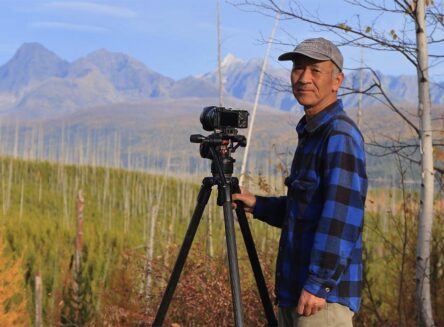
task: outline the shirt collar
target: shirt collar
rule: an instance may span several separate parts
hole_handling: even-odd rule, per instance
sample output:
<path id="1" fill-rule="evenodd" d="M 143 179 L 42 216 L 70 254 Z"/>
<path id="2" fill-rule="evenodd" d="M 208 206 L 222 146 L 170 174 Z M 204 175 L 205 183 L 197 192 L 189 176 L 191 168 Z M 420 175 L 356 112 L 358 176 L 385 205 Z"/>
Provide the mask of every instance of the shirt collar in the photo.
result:
<path id="1" fill-rule="evenodd" d="M 309 120 L 307 121 L 306 115 L 303 116 L 296 127 L 296 130 L 299 135 L 303 134 L 304 132 L 311 133 L 315 132 L 318 128 L 328 122 L 334 116 L 338 114 L 343 111 L 343 107 L 342 100 L 338 99 L 337 101 L 330 105 L 326 108 L 318 113 Z"/>

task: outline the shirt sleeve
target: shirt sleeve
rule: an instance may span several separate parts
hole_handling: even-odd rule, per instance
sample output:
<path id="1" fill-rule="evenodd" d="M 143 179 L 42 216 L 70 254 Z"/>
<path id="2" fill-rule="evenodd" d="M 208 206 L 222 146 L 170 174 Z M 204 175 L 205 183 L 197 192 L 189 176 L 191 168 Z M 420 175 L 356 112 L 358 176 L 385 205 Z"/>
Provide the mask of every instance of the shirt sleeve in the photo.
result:
<path id="1" fill-rule="evenodd" d="M 256 196 L 256 204 L 253 211 L 253 216 L 258 219 L 267 223 L 275 227 L 281 228 L 284 218 L 286 209 L 287 196 L 277 197 L 268 197 Z"/>
<path id="2" fill-rule="evenodd" d="M 322 185 L 324 203 L 320 220 L 314 238 L 314 242 L 310 260 L 309 273 L 304 289 L 316 296 L 326 298 L 328 294 L 338 283 L 344 271 L 350 263 L 353 250 L 360 245 L 362 234 L 365 198 L 367 190 L 367 178 L 365 170 L 365 156 L 363 139 L 340 132 L 334 132 L 329 138 L 326 149 L 323 166 L 323 172 L 324 180 Z"/>

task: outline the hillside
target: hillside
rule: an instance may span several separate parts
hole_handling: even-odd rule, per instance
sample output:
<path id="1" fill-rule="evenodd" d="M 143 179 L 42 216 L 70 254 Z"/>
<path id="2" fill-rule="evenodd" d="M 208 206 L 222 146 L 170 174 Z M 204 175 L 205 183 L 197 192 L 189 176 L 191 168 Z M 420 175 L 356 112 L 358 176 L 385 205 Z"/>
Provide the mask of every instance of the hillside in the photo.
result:
<path id="1" fill-rule="evenodd" d="M 163 281 L 168 275 L 197 200 L 198 184 L 172 178 L 98 167 L 75 166 L 16 160 L 0 157 L 0 173 L 2 186 L 0 197 L 0 237 L 5 241 L 8 253 L 12 252 L 14 256 L 23 258 L 23 270 L 29 299 L 34 298 L 34 278 L 38 273 L 43 279 L 43 314 L 45 325 L 59 325 L 61 311 L 64 306 L 62 298 L 73 272 L 72 262 L 75 249 L 77 206 L 77 193 L 81 189 L 84 196 L 83 227 L 83 286 L 90 289 L 89 309 L 91 313 L 90 319 L 102 322 L 106 321 L 111 325 L 134 325 L 135 319 L 141 319 L 147 305 L 152 315 L 159 301 L 160 292 L 164 287 Z M 212 216 L 212 247 L 217 259 L 209 264 L 223 267 L 222 253 L 224 232 L 222 210 L 215 205 L 215 194 L 213 194 L 198 232 L 195 245 L 190 255 L 191 262 L 202 255 L 208 240 L 208 215 Z M 151 303 L 139 298 L 148 256 L 152 266 Z M 220 281 L 225 280 L 224 296 L 226 302 L 225 315 L 230 315 L 228 274 L 222 274 Z M 242 247 L 239 251 L 241 261 L 246 257 L 245 251 Z M 270 234 L 266 242 L 275 242 L 277 237 Z M 263 233 L 264 226 L 257 225 L 256 232 Z M 147 255 L 149 244 L 153 244 L 152 254 Z M 29 312 L 33 312 L 31 299 Z M 106 316 L 108 312 L 112 312 L 112 316 Z M 123 319 L 119 323 L 114 319 Z M 244 283 L 249 283 L 246 276 Z M 178 294 L 182 292 L 179 285 Z"/>
<path id="2" fill-rule="evenodd" d="M 169 174 L 202 176 L 210 174 L 210 160 L 200 158 L 198 145 L 189 142 L 189 135 L 194 134 L 207 135 L 200 124 L 199 117 L 203 107 L 217 103 L 216 98 L 190 98 L 179 101 L 172 99 L 152 99 L 139 104 L 125 104 L 96 107 L 78 111 L 60 118 L 20 121 L 3 119 L 0 123 L 0 153 L 31 159 L 58 161 L 64 163 L 77 163 L 160 172 L 164 171 L 168 156 L 170 161 Z M 277 111 L 272 108 L 261 106 L 258 111 L 252 136 L 248 172 L 253 175 L 277 175 L 286 174 L 285 169 L 289 169 L 293 153 L 297 143 L 295 127 L 303 113 Z M 409 140 L 413 144 L 417 143 L 414 131 L 390 110 L 378 107 L 364 107 L 362 129 L 368 143 L 388 144 L 394 140 Z M 367 165 L 370 181 L 385 181 L 392 184 L 393 157 L 372 156 L 380 151 L 368 145 Z M 234 108 L 251 110 L 250 104 L 232 98 L 225 100 Z M 243 149 L 239 148 L 233 156 L 236 160 L 234 173 L 238 175 L 242 164 Z M 443 122 L 439 119 L 443 113 L 444 107 L 436 107 L 433 112 L 434 124 L 438 130 Z M 414 117 L 415 109 L 406 107 L 404 112 L 415 121 Z M 355 120 L 357 114 L 355 109 L 347 109 L 348 114 Z M 249 133 L 247 129 L 238 131 L 245 136 Z M 439 139 L 440 135 L 435 133 L 435 138 Z"/>
<path id="3" fill-rule="evenodd" d="M 134 326 L 153 319 L 197 199 L 198 184 L 165 176 L 90 166 L 53 164 L 0 157 L 0 176 L 2 185 L 0 197 L 0 239 L 6 250 L 0 253 L 0 259 L 7 257 L 22 273 L 15 277 L 27 286 L 24 290 L 14 290 L 29 303 L 22 315 L 32 322 L 34 318 L 35 281 L 38 276 L 42 278 L 42 318 L 45 326 L 68 325 L 66 318 L 71 308 L 81 307 L 82 325 Z M 376 325 L 380 320 L 395 322 L 396 299 L 404 295 L 410 316 L 414 314 L 414 251 L 419 198 L 414 191 L 379 188 L 371 188 L 367 199 L 365 227 L 365 256 L 366 276 L 372 282 L 364 284 L 363 305 L 357 319 L 357 326 Z M 232 310 L 224 236 L 222 209 L 216 206 L 216 192 L 212 193 L 167 316 L 166 324 L 199 325 L 203 318 L 213 326 L 224 320 L 223 325 L 232 325 Z M 265 321 L 240 234 L 236 232 L 245 322 L 248 326 L 264 325 Z M 280 230 L 252 220 L 251 227 L 270 292 L 273 284 L 273 269 Z M 431 278 L 439 292 L 444 289 L 442 273 L 439 269 L 442 257 L 442 207 L 438 205 L 431 266 L 436 273 Z M 254 178 L 252 191 L 264 194 L 283 194 L 283 180 L 272 181 L 269 176 Z M 82 240 L 80 250 L 80 274 L 76 275 L 74 260 L 77 218 L 83 218 Z M 78 215 L 77 194 L 79 190 L 83 191 L 85 205 L 82 214 Z M 403 288 L 394 287 L 401 279 L 405 283 Z M 1 273 L 9 273 L 9 267 L 2 267 Z M 75 297 L 76 289 L 81 289 L 81 297 Z M 437 291 L 435 298 L 438 304 L 442 302 Z M 404 264 L 404 270 L 399 274 L 399 267 Z"/>

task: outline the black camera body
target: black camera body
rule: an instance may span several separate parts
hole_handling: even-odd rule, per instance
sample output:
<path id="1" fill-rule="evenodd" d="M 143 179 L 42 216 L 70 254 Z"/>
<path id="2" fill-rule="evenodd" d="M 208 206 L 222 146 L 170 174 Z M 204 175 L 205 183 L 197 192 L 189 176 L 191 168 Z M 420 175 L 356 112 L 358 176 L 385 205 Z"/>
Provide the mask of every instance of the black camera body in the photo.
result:
<path id="1" fill-rule="evenodd" d="M 207 131 L 212 131 L 219 130 L 223 131 L 228 129 L 237 128 L 248 128 L 248 117 L 249 113 L 245 110 L 236 110 L 229 108 L 229 109 L 222 107 L 213 106 L 209 106 L 204 108 L 201 114 L 200 119 L 203 129 Z"/>
<path id="2" fill-rule="evenodd" d="M 200 143 L 200 157 L 212 160 L 211 170 L 215 177 L 219 172 L 219 167 L 224 174 L 230 177 L 233 172 L 233 163 L 236 161 L 230 155 L 235 152 L 238 147 L 245 147 L 247 143 L 246 137 L 238 134 L 238 128 L 248 128 L 248 119 L 249 113 L 245 110 L 236 110 L 215 106 L 210 106 L 204 108 L 201 114 L 200 119 L 203 129 L 207 131 L 213 131 L 212 135 L 206 136 L 198 134 L 194 134 L 190 136 L 190 142 L 195 143 Z"/>

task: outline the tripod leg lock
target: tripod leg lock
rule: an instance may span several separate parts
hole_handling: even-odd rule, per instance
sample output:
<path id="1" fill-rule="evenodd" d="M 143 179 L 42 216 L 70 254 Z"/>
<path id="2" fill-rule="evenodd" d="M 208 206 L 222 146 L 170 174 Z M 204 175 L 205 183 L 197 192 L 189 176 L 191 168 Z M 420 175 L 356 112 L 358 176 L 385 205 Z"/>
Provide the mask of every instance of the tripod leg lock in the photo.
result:
<path id="1" fill-rule="evenodd" d="M 219 206 L 223 206 L 224 203 L 229 202 L 231 203 L 232 201 L 231 196 L 232 192 L 232 188 L 231 184 L 227 184 L 223 185 L 218 185 L 218 190 L 217 205 Z"/>

